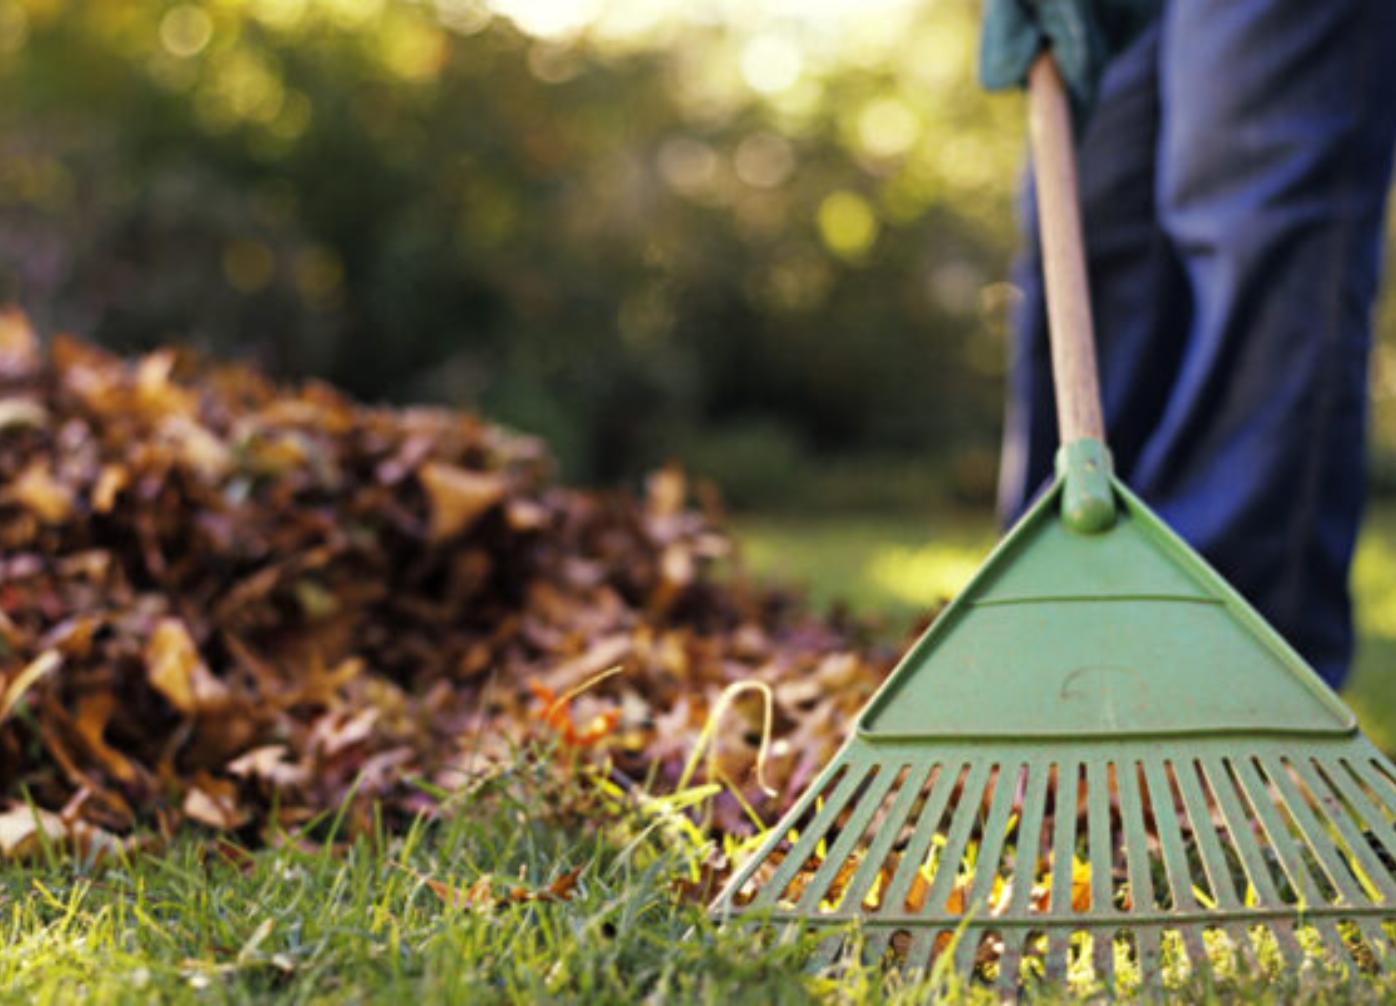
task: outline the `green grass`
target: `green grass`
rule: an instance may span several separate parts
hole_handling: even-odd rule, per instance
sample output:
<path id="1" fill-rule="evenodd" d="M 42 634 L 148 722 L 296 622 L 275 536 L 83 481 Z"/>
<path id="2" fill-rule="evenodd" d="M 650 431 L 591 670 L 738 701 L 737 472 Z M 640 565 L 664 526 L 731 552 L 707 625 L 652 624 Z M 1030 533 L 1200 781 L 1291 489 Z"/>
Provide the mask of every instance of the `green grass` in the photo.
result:
<path id="1" fill-rule="evenodd" d="M 561 772 L 548 757 L 526 758 L 451 799 L 444 817 L 392 834 L 383 829 L 349 842 L 323 841 L 334 822 L 319 822 L 315 845 L 287 835 L 274 847 L 248 854 L 192 832 L 156 852 L 88 865 L 53 852 L 0 874 L 0 1003 L 344 1003 L 477 1003 L 510 1002 L 690 1003 L 923 1002 L 931 991 L 847 958 L 822 967 L 812 965 L 810 940 L 779 944 L 749 930 L 715 928 L 697 905 L 672 893 L 712 852 L 676 812 L 685 796 L 664 802 L 622 792 L 590 775 Z M 889 632 L 901 631 L 921 610 L 957 589 L 995 540 L 995 529 L 981 513 L 958 513 L 931 517 L 744 521 L 739 525 L 753 569 L 806 582 L 816 603 L 844 596 L 861 612 L 882 614 Z M 1396 699 L 1389 675 L 1396 666 L 1396 511 L 1376 515 L 1363 539 L 1356 577 L 1363 641 L 1360 662 L 1347 696 L 1378 741 L 1396 747 Z M 1384 1002 L 1396 997 L 1391 982 L 1310 974 L 1277 982 L 1243 978 L 1218 989 L 1196 985 L 1175 994 L 1181 1002 Z M 566 901 L 515 900 L 510 889 L 541 890 L 574 871 L 577 882 Z M 948 999 L 991 1002 L 986 992 L 958 990 Z M 494 898 L 464 901 L 486 877 Z M 1036 1001 L 1070 1000 L 1079 991 L 1056 990 Z"/>
<path id="2" fill-rule="evenodd" d="M 633 799 L 593 774 L 562 772 L 545 756 L 525 758 L 452 801 L 443 820 L 417 823 L 401 835 L 383 833 L 310 847 L 293 839 L 253 854 L 189 834 L 163 852 L 89 867 L 55 856 L 25 869 L 9 869 L 0 880 L 4 948 L 0 948 L 0 1002 L 29 1003 L 493 1003 L 597 1002 L 798 1003 L 821 1001 L 922 1002 L 928 991 L 856 964 L 810 969 L 811 940 L 781 943 L 746 930 L 716 928 L 699 906 L 672 893 L 675 880 L 692 877 L 707 849 L 675 812 L 679 800 Z M 532 900 L 514 891 L 541 891 L 575 874 L 565 898 Z M 490 896 L 480 895 L 482 878 L 488 878 Z"/>

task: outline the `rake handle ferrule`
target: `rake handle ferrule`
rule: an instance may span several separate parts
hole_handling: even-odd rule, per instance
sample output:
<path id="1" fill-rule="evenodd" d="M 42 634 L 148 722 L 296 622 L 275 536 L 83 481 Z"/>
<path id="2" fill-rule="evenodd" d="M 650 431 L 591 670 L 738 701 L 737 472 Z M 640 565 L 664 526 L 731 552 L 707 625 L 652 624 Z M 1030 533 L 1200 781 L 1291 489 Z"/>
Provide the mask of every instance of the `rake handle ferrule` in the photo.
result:
<path id="1" fill-rule="evenodd" d="M 1109 461 L 1099 386 L 1082 226 L 1077 193 L 1077 178 L 1070 109 L 1062 79 L 1051 54 L 1043 53 L 1032 66 L 1028 76 L 1029 120 L 1048 317 L 1052 366 L 1061 445 L 1057 464 L 1066 481 L 1062 515 L 1071 528 L 1088 533 L 1108 529 L 1114 522 L 1115 502 L 1109 483 Z"/>

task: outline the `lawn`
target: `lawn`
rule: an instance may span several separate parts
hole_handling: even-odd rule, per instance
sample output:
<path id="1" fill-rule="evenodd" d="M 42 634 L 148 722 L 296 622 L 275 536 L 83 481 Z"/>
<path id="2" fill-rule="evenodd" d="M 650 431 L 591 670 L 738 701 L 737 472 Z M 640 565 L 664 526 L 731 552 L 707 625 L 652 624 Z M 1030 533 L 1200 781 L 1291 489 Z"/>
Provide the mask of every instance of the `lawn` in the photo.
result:
<path id="1" fill-rule="evenodd" d="M 157 853 L 86 865 L 47 851 L 34 862 L 7 870 L 0 882 L 0 1001 L 7 1002 L 380 1002 L 920 1002 L 928 990 L 846 959 L 815 969 L 809 942 L 774 943 L 748 931 L 715 929 L 694 901 L 677 898 L 675 888 L 697 876 L 705 848 L 680 811 L 689 794 L 659 801 L 582 771 L 557 771 L 555 752 L 534 752 L 451 800 L 452 813 L 398 835 L 380 832 L 345 844 L 332 819 L 315 822 L 313 844 L 287 834 L 273 847 L 251 853 L 207 835 L 185 835 Z M 957 589 L 992 544 L 995 530 L 981 514 L 959 513 L 925 517 L 740 521 L 749 564 L 756 572 L 806 582 L 816 604 L 845 597 L 858 611 L 883 619 L 887 633 L 901 632 L 918 611 Z M 1396 702 L 1387 676 L 1396 664 L 1396 511 L 1377 513 L 1362 543 L 1356 578 L 1364 646 L 1348 695 L 1370 733 L 1389 748 L 1396 742 Z M 1241 979 L 1219 990 L 1195 985 L 1178 994 L 1183 1001 L 1389 1001 L 1390 985 L 1312 974 L 1296 983 Z M 986 992 L 961 992 L 955 998 L 989 1001 Z"/>

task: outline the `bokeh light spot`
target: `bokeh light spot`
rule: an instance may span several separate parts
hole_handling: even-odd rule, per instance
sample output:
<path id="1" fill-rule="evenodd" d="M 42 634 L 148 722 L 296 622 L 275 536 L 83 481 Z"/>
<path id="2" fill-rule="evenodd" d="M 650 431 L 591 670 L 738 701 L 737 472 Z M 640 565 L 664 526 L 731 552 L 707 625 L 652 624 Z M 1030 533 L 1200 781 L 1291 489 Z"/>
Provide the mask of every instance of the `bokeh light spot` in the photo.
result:
<path id="1" fill-rule="evenodd" d="M 710 189 L 716 179 L 719 163 L 718 155 L 710 145 L 691 137 L 681 136 L 666 141 L 660 148 L 658 155 L 659 172 L 669 187 L 679 194 L 691 197 L 700 196 Z"/>
<path id="2" fill-rule="evenodd" d="M 272 278 L 275 264 L 275 255 L 265 242 L 251 239 L 238 239 L 228 243 L 224 250 L 222 263 L 225 277 L 230 285 L 239 292 L 246 294 L 254 293 L 266 287 Z"/>
<path id="3" fill-rule="evenodd" d="M 795 42 L 785 36 L 767 33 L 758 35 L 749 40 L 743 48 L 741 55 L 741 69 L 743 77 L 751 88 L 763 94 L 775 94 L 788 89 L 799 81 L 803 67 L 803 56 Z"/>
<path id="4" fill-rule="evenodd" d="M 585 28 L 597 19 L 603 9 L 600 0 L 490 0 L 495 11 L 512 20 L 523 32 L 542 37 L 559 37 L 575 33 Z"/>
<path id="5" fill-rule="evenodd" d="M 840 257 L 850 260 L 860 259 L 869 251 L 878 236 L 879 222 L 871 206 L 862 196 L 848 190 L 840 190 L 829 195 L 822 202 L 818 211 L 818 227 L 826 247 Z"/>
<path id="6" fill-rule="evenodd" d="M 920 136 L 920 124 L 914 112 L 900 99 L 888 97 L 873 101 L 864 108 L 858 118 L 858 142 L 864 152 L 875 157 L 887 158 L 902 155 L 912 147 Z"/>
<path id="7" fill-rule="evenodd" d="M 734 158 L 734 168 L 739 180 L 755 188 L 769 189 L 779 187 L 789 179 L 795 169 L 795 158 L 791 144 L 781 136 L 768 132 L 758 132 L 747 137 L 738 145 Z"/>
<path id="8" fill-rule="evenodd" d="M 212 37 L 213 23 L 208 13 L 201 8 L 190 4 L 181 4 L 168 10 L 160 21 L 158 32 L 161 44 L 168 53 L 179 58 L 188 58 L 196 55 L 206 47 Z"/>

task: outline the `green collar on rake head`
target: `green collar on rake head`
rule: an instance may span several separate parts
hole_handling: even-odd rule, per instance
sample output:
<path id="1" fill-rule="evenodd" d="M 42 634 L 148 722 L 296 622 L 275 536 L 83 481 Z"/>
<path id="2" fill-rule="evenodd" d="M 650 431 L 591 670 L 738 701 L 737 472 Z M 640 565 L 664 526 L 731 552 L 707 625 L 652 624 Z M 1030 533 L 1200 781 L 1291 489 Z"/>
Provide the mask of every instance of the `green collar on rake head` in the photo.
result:
<path id="1" fill-rule="evenodd" d="M 1252 608 L 1111 473 L 1103 450 L 1062 451 L 1058 478 L 990 556 L 973 580 L 912 647 L 859 718 L 854 735 L 732 879 L 712 908 L 721 919 L 745 915 L 796 926 L 858 923 L 873 954 L 895 948 L 905 965 L 925 968 L 950 943 L 961 971 L 990 959 L 1005 992 L 1019 988 L 1022 960 L 1040 957 L 1048 977 L 1065 975 L 1070 948 L 1090 944 L 1096 977 L 1111 981 L 1117 941 L 1129 940 L 1129 957 L 1146 977 L 1157 977 L 1171 947 L 1184 966 L 1208 968 L 1220 932 L 1234 954 L 1300 965 L 1308 929 L 1314 946 L 1351 966 L 1391 952 L 1383 925 L 1396 917 L 1396 768 L 1358 732 L 1354 717 L 1304 661 Z M 1073 462 L 1093 457 L 1109 491 L 1111 518 L 1073 528 Z M 1368 949 L 1349 957 L 1354 938 Z"/>

